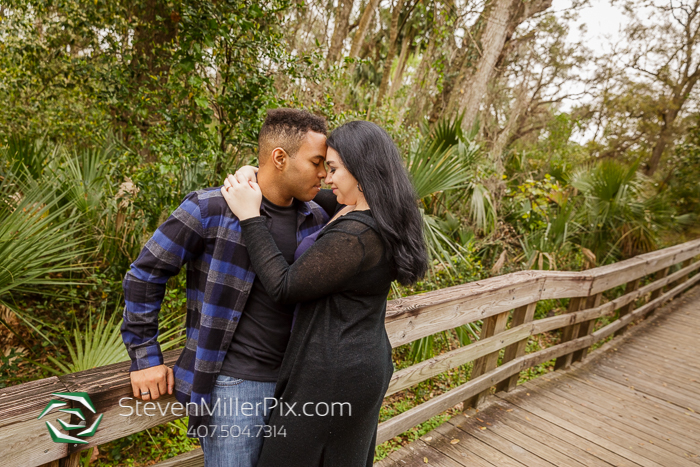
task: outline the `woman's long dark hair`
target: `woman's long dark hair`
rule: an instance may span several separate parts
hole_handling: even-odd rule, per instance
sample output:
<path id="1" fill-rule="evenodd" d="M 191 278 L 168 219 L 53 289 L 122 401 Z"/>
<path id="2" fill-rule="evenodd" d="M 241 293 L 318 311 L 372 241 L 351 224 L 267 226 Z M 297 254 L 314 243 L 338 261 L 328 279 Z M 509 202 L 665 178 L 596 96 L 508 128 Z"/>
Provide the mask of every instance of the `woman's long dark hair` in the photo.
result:
<path id="1" fill-rule="evenodd" d="M 397 272 L 397 280 L 404 285 L 413 284 L 424 275 L 428 267 L 428 263 L 420 213 L 417 206 L 416 194 L 400 156 L 399 151 L 388 133 L 376 124 L 365 121 L 353 121 L 343 125 L 332 132 L 326 144 L 338 152 L 344 165 L 358 182 L 378 226 L 381 237 Z"/>

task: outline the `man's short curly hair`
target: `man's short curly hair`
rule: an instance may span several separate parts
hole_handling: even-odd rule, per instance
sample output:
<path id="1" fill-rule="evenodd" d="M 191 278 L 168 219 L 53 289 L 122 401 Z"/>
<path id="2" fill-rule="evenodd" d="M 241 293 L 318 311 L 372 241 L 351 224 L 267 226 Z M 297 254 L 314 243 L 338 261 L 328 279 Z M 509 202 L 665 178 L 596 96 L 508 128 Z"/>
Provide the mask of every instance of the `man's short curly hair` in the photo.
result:
<path id="1" fill-rule="evenodd" d="M 290 157 L 294 157 L 302 144 L 305 136 L 310 131 L 327 135 L 327 126 L 324 118 L 303 110 L 287 108 L 268 109 L 267 115 L 259 134 L 258 141 L 259 162 L 261 166 L 265 163 L 274 149 L 279 147 L 285 150 Z"/>

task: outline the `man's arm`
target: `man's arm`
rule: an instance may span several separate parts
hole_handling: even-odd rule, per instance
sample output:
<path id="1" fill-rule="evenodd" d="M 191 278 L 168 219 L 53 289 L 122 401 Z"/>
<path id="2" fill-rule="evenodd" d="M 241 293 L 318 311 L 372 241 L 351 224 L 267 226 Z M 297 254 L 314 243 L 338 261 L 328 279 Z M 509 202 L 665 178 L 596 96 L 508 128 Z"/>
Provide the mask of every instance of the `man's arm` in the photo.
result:
<path id="1" fill-rule="evenodd" d="M 121 330 L 123 339 L 132 362 L 130 370 L 134 396 L 146 400 L 154 400 L 166 392 L 172 394 L 174 381 L 172 369 L 164 367 L 162 354 L 158 340 L 158 316 L 164 296 L 167 280 L 171 277 L 177 275 L 184 263 L 201 254 L 204 250 L 204 239 L 199 201 L 196 193 L 191 193 L 167 220 L 160 226 L 149 240 L 127 273 L 123 282 L 125 306 Z"/>

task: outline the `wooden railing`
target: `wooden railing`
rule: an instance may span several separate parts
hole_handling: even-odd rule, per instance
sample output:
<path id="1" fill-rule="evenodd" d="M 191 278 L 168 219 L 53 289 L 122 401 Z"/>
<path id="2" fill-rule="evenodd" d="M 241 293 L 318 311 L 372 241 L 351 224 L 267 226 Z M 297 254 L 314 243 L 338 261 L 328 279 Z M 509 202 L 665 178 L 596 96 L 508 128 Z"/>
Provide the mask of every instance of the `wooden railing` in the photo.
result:
<path id="1" fill-rule="evenodd" d="M 476 406 L 494 386 L 497 391 L 514 389 L 521 371 L 556 358 L 555 368 L 565 368 L 573 362 L 584 359 L 590 346 L 613 335 L 620 335 L 630 323 L 643 317 L 673 297 L 700 281 L 700 274 L 693 274 L 700 266 L 700 239 L 610 265 L 581 272 L 525 271 L 391 301 L 387 305 L 386 330 L 394 348 L 417 339 L 479 320 L 483 320 L 481 340 L 393 373 L 387 396 L 449 370 L 473 361 L 471 378 L 468 382 L 379 424 L 377 443 L 385 441 L 462 402 L 467 406 Z M 60 465 L 77 466 L 79 452 L 178 418 L 170 410 L 150 416 L 124 415 L 134 404 L 131 394 L 127 362 L 82 372 L 39 380 L 0 390 L 0 458 L 3 466 Z M 98 431 L 82 445 L 53 443 L 43 420 L 36 419 L 56 392 L 87 392 L 95 405 L 96 414 L 88 414 L 88 427 L 97 414 L 105 414 Z M 534 313 L 539 300 L 570 298 L 566 314 L 535 320 Z M 529 354 L 525 352 L 527 340 L 536 335 L 562 328 L 562 338 L 560 344 Z M 202 465 L 201 450 L 166 461 L 162 465 Z M 602 304 L 603 292 L 626 285 L 622 296 Z M 613 316 L 619 310 L 618 318 L 594 332 L 596 319 Z M 173 365 L 179 351 L 165 353 L 166 364 Z M 175 403 L 174 396 L 159 399 L 159 407 Z M 500 366 L 497 360 L 502 349 L 504 353 Z"/>

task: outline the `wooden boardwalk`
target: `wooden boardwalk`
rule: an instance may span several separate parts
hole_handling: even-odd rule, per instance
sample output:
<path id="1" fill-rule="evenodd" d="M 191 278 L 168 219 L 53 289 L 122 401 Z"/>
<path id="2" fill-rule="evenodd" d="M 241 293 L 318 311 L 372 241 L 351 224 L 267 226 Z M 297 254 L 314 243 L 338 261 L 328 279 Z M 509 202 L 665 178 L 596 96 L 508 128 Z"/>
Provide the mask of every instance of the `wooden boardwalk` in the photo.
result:
<path id="1" fill-rule="evenodd" d="M 452 419 L 417 441 L 395 452 L 374 466 L 573 466 L 649 466 L 688 467 L 700 465 L 700 287 L 696 287 L 657 312 L 655 316 L 635 327 L 624 337 L 606 344 L 584 362 L 525 383 L 510 393 L 502 392 L 488 398 L 480 410 L 471 410 Z"/>

